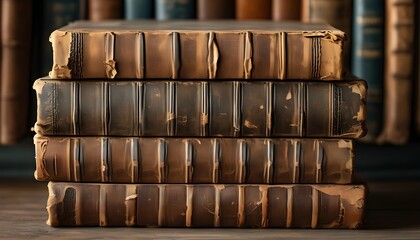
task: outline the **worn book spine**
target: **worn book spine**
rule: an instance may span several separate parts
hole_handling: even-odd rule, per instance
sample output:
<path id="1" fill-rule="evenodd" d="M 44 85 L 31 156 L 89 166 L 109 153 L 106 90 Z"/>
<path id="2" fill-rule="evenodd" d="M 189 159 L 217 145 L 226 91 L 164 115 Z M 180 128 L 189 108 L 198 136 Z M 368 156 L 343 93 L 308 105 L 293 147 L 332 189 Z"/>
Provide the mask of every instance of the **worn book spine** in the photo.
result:
<path id="1" fill-rule="evenodd" d="M 0 90 L 0 144 L 13 144 L 19 141 L 28 133 L 29 129 L 27 122 L 28 114 L 28 94 L 27 89 L 29 85 L 31 68 L 30 63 L 31 44 L 32 0 L 4 0 L 0 2 L 1 8 L 1 47 Z"/>
<path id="2" fill-rule="evenodd" d="M 354 157 L 353 144 L 352 140 L 324 139 L 243 138 L 153 138 L 103 137 L 45 137 L 36 135 L 34 139 L 36 156 L 36 167 L 35 176 L 37 180 L 50 181 L 136 183 L 254 183 L 258 184 L 309 183 L 324 183 L 347 184 L 352 182 Z"/>
<path id="3" fill-rule="evenodd" d="M 38 100 L 38 116 L 35 131 L 42 135 L 77 135 L 86 136 L 93 135 L 116 136 L 204 136 L 257 137 L 326 137 L 359 138 L 365 134 L 365 121 L 366 87 L 365 82 L 360 80 L 350 81 L 313 82 L 307 81 L 282 81 L 278 82 L 268 81 L 241 82 L 237 81 L 108 81 L 63 81 L 44 79 L 38 79 L 34 85 Z"/>
<path id="4" fill-rule="evenodd" d="M 292 32 L 270 31 L 227 31 L 222 30 L 216 31 L 160 31 L 156 30 L 142 31 L 83 31 L 57 30 L 50 37 L 54 52 L 54 64 L 49 77 L 79 79 L 83 78 L 162 79 L 303 79 L 326 80 L 339 80 L 343 78 L 342 59 L 341 53 L 344 39 L 344 33 L 340 31 L 296 31 Z M 134 51 L 127 51 L 128 47 Z M 199 23 L 211 23 L 199 21 Z"/>
<path id="5" fill-rule="evenodd" d="M 271 0 L 257 0 L 259 1 L 251 0 L 236 0 L 236 19 L 240 20 L 253 19 L 271 19 Z"/>
<path id="6" fill-rule="evenodd" d="M 204 0 L 198 0 L 197 3 L 197 18 L 200 20 L 223 19 L 230 19 L 235 17 L 235 0 L 210 0 L 212 1 Z"/>
<path id="7" fill-rule="evenodd" d="M 366 80 L 369 87 L 367 107 L 367 124 L 368 133 L 362 140 L 372 142 L 376 141 L 377 137 L 382 129 L 383 107 L 383 92 L 384 38 L 384 2 L 375 0 L 353 0 L 354 17 L 353 20 L 353 38 L 352 61 L 352 73 L 357 76 Z"/>
<path id="8" fill-rule="evenodd" d="M 272 19 L 276 21 L 281 21 L 292 20 L 297 21 L 301 19 L 301 0 L 272 0 Z"/>
<path id="9" fill-rule="evenodd" d="M 196 8 L 195 7 L 196 0 L 155 0 L 155 15 L 157 20 L 161 20 L 182 19 L 191 19 L 195 18 Z"/>
<path id="10" fill-rule="evenodd" d="M 385 30 L 386 34 L 385 51 L 385 76 L 384 107 L 384 125 L 381 133 L 378 139 L 378 143 L 404 144 L 409 140 L 410 134 L 412 89 L 414 79 L 413 68 L 414 52 L 413 54 L 414 42 L 414 0 L 386 0 L 386 26 Z"/>
<path id="11" fill-rule="evenodd" d="M 123 17 L 123 0 L 88 0 L 88 19 L 96 21 L 100 20 L 115 19 L 122 19 Z"/>
<path id="12" fill-rule="evenodd" d="M 125 0 L 124 3 L 124 18 L 128 20 L 139 19 L 146 19 L 153 18 L 154 16 L 154 0 Z"/>
<path id="13" fill-rule="evenodd" d="M 345 32 L 347 36 L 347 40 L 345 43 L 343 54 L 344 59 L 343 63 L 346 71 L 350 71 L 350 63 L 352 39 L 352 32 L 351 34 L 352 26 L 352 0 L 302 0 L 302 22 L 324 22 L 328 23 L 337 28 Z"/>
<path id="14" fill-rule="evenodd" d="M 58 227 L 63 226 L 100 226 L 104 227 L 119 226 L 142 227 L 229 227 L 252 228 L 343 228 L 352 229 L 361 227 L 363 223 L 365 208 L 366 189 L 364 185 L 257 185 L 195 185 L 173 184 L 169 185 L 161 184 L 106 184 L 49 182 L 49 196 L 47 205 L 48 217 L 47 224 Z"/>

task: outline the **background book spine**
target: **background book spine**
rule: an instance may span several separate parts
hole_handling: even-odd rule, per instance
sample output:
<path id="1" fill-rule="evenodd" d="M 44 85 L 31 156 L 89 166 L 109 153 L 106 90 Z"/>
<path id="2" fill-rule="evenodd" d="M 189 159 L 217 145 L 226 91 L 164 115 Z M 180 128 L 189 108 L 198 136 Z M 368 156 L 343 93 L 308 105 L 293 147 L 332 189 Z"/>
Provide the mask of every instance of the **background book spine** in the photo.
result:
<path id="1" fill-rule="evenodd" d="M 301 18 L 301 0 L 272 0 L 272 19 L 276 21 L 281 21 L 292 20 L 299 21 Z"/>
<path id="2" fill-rule="evenodd" d="M 157 20 L 161 20 L 182 19 L 191 19 L 195 18 L 196 8 L 195 3 L 197 2 L 194 0 L 155 0 L 155 15 Z"/>
<path id="3" fill-rule="evenodd" d="M 291 79 L 341 80 L 343 76 L 342 61 L 342 50 L 344 38 L 344 33 L 335 29 L 333 32 L 307 31 L 296 32 L 272 31 L 263 34 L 259 31 L 244 31 L 238 32 L 220 31 L 216 32 L 210 31 L 193 32 L 189 31 L 166 32 L 157 30 L 148 32 L 135 31 L 100 31 L 90 32 L 75 30 L 56 30 L 50 37 L 54 51 L 54 64 L 50 74 L 50 78 L 68 78 L 79 79 L 83 78 L 154 79 Z M 130 47 L 136 51 L 126 51 L 127 47 Z"/>
<path id="4" fill-rule="evenodd" d="M 154 16 L 154 0 L 125 0 L 124 3 L 124 18 L 128 20 L 139 19 L 146 19 L 153 18 Z"/>
<path id="5" fill-rule="evenodd" d="M 122 19 L 123 17 L 123 0 L 88 0 L 88 19 L 96 21 L 100 20 L 115 19 Z"/>
<path id="6" fill-rule="evenodd" d="M 70 135 L 137 136 L 195 136 L 292 137 L 327 137 L 358 138 L 364 135 L 366 86 L 364 81 L 343 81 L 321 82 L 296 81 L 266 82 L 210 81 L 198 82 L 158 81 L 60 81 L 39 79 L 34 85 L 38 99 L 38 116 L 35 131 L 42 135 Z"/>
<path id="7" fill-rule="evenodd" d="M 352 140 L 302 139 L 266 139 L 256 138 L 252 139 L 234 138 L 142 138 L 78 137 L 71 138 L 59 137 L 48 137 L 36 136 L 34 140 L 36 151 L 36 169 L 35 176 L 37 180 L 52 181 L 132 183 L 254 183 L 258 184 L 313 183 L 348 184 L 352 182 L 354 156 Z"/>
<path id="8" fill-rule="evenodd" d="M 149 184 L 145 185 L 123 184 L 102 184 L 49 182 L 49 194 L 47 209 L 49 217 L 47 223 L 52 226 L 127 226 L 150 227 L 241 227 L 264 228 L 359 228 L 363 222 L 365 207 L 366 188 L 362 185 L 182 185 Z"/>
<path id="9" fill-rule="evenodd" d="M 23 138 L 28 131 L 28 93 L 27 89 L 29 85 L 30 77 L 30 62 L 32 25 L 31 21 L 33 0 L 3 0 L 1 3 L 1 44 L 0 99 L 0 144 L 14 144 Z"/>
<path id="10" fill-rule="evenodd" d="M 223 19 L 230 19 L 235 17 L 235 0 L 210 0 L 212 1 L 204 0 L 198 0 L 197 3 L 197 18 L 200 20 Z"/>
<path id="11" fill-rule="evenodd" d="M 385 64 L 384 119 L 384 125 L 381 133 L 378 139 L 379 143 L 405 144 L 409 139 L 410 135 L 412 90 L 414 78 L 413 67 L 414 54 L 413 50 L 414 46 L 414 0 L 386 0 L 386 22 L 385 33 L 386 31 Z"/>
<path id="12" fill-rule="evenodd" d="M 302 22 L 325 22 L 345 32 L 347 36 L 347 41 L 345 42 L 343 54 L 344 59 L 343 63 L 346 70 L 350 70 L 350 53 L 352 42 L 352 32 L 351 34 L 352 26 L 352 16 L 353 12 L 352 7 L 352 0 L 302 0 Z"/>
<path id="13" fill-rule="evenodd" d="M 382 129 L 383 107 L 383 93 L 384 37 L 384 2 L 375 0 L 353 0 L 353 9 L 354 13 L 353 24 L 353 38 L 352 61 L 352 73 L 356 76 L 366 80 L 369 88 L 367 106 L 367 124 L 368 134 L 362 139 L 363 141 L 374 142 Z"/>
<path id="14" fill-rule="evenodd" d="M 257 0 L 259 1 L 251 0 L 236 0 L 236 13 L 235 15 L 237 20 L 244 20 L 249 19 L 247 20 L 256 19 L 271 19 L 271 0 Z"/>

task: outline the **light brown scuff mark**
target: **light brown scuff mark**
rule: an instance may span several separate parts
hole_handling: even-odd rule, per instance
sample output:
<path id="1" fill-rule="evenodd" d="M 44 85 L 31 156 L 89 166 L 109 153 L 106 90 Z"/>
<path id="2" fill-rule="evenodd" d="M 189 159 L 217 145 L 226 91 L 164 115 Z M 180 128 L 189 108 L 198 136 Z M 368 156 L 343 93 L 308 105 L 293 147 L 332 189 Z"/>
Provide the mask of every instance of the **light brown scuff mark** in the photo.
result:
<path id="1" fill-rule="evenodd" d="M 258 127 L 248 120 L 244 120 L 246 121 L 244 123 L 245 127 L 254 129 L 258 129 Z"/>
<path id="2" fill-rule="evenodd" d="M 38 94 L 42 93 L 43 88 L 46 84 L 46 82 L 39 79 L 35 81 L 32 88 L 36 91 L 37 95 Z"/>
<path id="3" fill-rule="evenodd" d="M 289 90 L 286 96 L 286 100 L 290 100 L 292 97 L 291 91 Z"/>
<path id="4" fill-rule="evenodd" d="M 353 116 L 353 119 L 356 119 L 358 121 L 364 121 L 365 119 L 365 108 L 362 104 L 360 107 L 359 105 L 359 111 L 358 109 L 357 115 Z"/>
<path id="5" fill-rule="evenodd" d="M 167 115 L 167 120 L 169 121 L 174 119 L 175 118 L 174 113 L 170 112 L 168 112 Z"/>
<path id="6" fill-rule="evenodd" d="M 49 77 L 52 78 L 71 78 L 71 70 L 67 67 L 69 66 L 60 66 L 56 64 L 54 64 L 52 69 L 53 70 L 49 72 Z"/>
<path id="7" fill-rule="evenodd" d="M 201 124 L 204 125 L 208 124 L 208 115 L 206 114 L 202 114 L 201 119 Z"/>
<path id="8" fill-rule="evenodd" d="M 134 194 L 127 196 L 125 199 L 125 201 L 133 200 L 138 198 L 138 194 Z"/>
<path id="9" fill-rule="evenodd" d="M 243 63 L 245 79 L 249 79 L 251 77 L 252 65 L 252 47 L 251 38 L 251 34 L 250 32 L 246 32 L 245 35 L 245 52 L 244 63 Z"/>
<path id="10" fill-rule="evenodd" d="M 208 56 L 207 60 L 208 66 L 208 73 L 209 79 L 214 79 L 216 76 L 217 70 L 217 66 L 219 55 L 219 51 L 216 43 L 214 39 L 214 35 L 216 35 L 212 32 L 209 33 L 208 50 Z"/>
<path id="11" fill-rule="evenodd" d="M 107 78 L 114 79 L 117 73 L 116 68 L 116 64 L 115 60 L 111 59 L 108 60 L 104 62 Z"/>
<path id="12" fill-rule="evenodd" d="M 356 83 L 358 84 L 350 84 L 349 87 L 350 89 L 351 87 L 352 93 L 358 94 L 360 97 L 360 99 L 365 99 L 366 97 L 366 87 L 365 85 L 361 83 Z"/>
<path id="13" fill-rule="evenodd" d="M 352 149 L 353 144 L 352 141 L 348 140 L 339 140 L 338 143 L 338 147 L 341 148 Z"/>
<path id="14" fill-rule="evenodd" d="M 71 78 L 70 70 L 68 68 L 68 64 L 70 56 L 71 48 L 72 37 L 70 33 L 57 30 L 53 32 L 50 36 L 49 40 L 52 44 L 53 52 L 53 67 L 49 74 L 50 78 Z"/>
<path id="15" fill-rule="evenodd" d="M 340 43 L 347 39 L 347 38 L 344 32 L 340 31 L 333 31 L 327 30 L 325 31 L 313 31 L 303 32 L 303 36 L 306 37 L 321 37 L 324 39 L 328 40 L 333 43 Z"/>

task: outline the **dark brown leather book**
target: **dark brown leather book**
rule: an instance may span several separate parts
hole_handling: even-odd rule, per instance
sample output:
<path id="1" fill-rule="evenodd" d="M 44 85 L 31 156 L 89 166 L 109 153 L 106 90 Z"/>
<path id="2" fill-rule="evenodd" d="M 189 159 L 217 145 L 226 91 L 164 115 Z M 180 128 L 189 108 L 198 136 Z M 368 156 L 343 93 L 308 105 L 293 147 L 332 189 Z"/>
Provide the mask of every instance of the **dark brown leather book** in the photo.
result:
<path id="1" fill-rule="evenodd" d="M 362 226 L 365 209 L 366 187 L 362 185 L 304 185 L 222 185 L 146 184 L 106 184 L 49 182 L 49 194 L 47 209 L 49 217 L 47 223 L 52 226 L 101 226 L 105 227 L 116 226 L 147 227 L 232 227 L 265 228 L 344 228 L 353 229 Z"/>
<path id="2" fill-rule="evenodd" d="M 413 68 L 414 52 L 414 7 L 414 0 L 386 0 L 386 15 L 385 32 L 386 36 L 385 45 L 385 61 L 384 106 L 384 122 L 382 132 L 378 139 L 379 143 L 405 144 L 409 139 L 410 135 L 411 113 L 412 90 L 414 78 Z"/>
<path id="3" fill-rule="evenodd" d="M 1 55 L 0 86 L 0 144 L 14 144 L 24 137 L 29 132 L 28 119 L 28 89 L 30 78 L 30 62 L 31 44 L 32 8 L 33 0 L 4 0 L 0 2 L 1 18 Z"/>
<path id="4" fill-rule="evenodd" d="M 343 55 L 344 59 L 344 65 L 347 72 L 350 68 L 351 47 L 352 13 L 352 0 L 302 0 L 302 22 L 322 22 L 330 24 L 335 27 L 345 32 L 347 36 L 347 40 L 345 43 Z"/>
<path id="5" fill-rule="evenodd" d="M 245 20 L 266 19 L 271 19 L 271 0 L 257 0 L 259 1 L 251 0 L 236 0 L 236 19 L 241 20 Z"/>
<path id="6" fill-rule="evenodd" d="M 96 21 L 100 20 L 115 19 L 122 19 L 123 17 L 123 0 L 87 0 L 88 2 L 88 19 Z"/>
<path id="7" fill-rule="evenodd" d="M 224 19 L 230 19 L 235 17 L 235 0 L 198 0 L 197 3 L 197 16 L 199 20 Z"/>
<path id="8" fill-rule="evenodd" d="M 53 46 L 54 64 L 50 76 L 54 78 L 105 78 L 192 79 L 305 79 L 338 80 L 343 78 L 341 53 L 344 39 L 344 33 L 326 24 L 279 23 L 270 21 L 214 21 L 109 21 L 97 22 L 78 21 L 56 31 L 50 37 Z"/>
<path id="9" fill-rule="evenodd" d="M 352 182 L 354 157 L 353 144 L 352 140 L 324 139 L 307 139 L 261 138 L 149 138 L 107 137 L 45 137 L 36 135 L 34 139 L 36 154 L 36 164 L 35 179 L 46 181 L 103 182 L 124 183 L 255 183 L 259 184 L 300 183 L 332 183 L 347 184 Z"/>
<path id="10" fill-rule="evenodd" d="M 203 136 L 254 137 L 322 137 L 360 138 L 366 133 L 365 126 L 366 84 L 363 80 L 347 81 L 193 81 L 107 81 L 90 79 L 90 81 L 62 81 L 46 78 L 37 80 L 33 87 L 37 91 L 38 107 L 37 122 L 34 130 L 41 135 L 70 135 L 89 136 L 93 135 L 116 136 Z"/>
<path id="11" fill-rule="evenodd" d="M 301 19 L 301 0 L 272 0 L 272 19 L 276 21 L 296 20 L 297 21 Z"/>

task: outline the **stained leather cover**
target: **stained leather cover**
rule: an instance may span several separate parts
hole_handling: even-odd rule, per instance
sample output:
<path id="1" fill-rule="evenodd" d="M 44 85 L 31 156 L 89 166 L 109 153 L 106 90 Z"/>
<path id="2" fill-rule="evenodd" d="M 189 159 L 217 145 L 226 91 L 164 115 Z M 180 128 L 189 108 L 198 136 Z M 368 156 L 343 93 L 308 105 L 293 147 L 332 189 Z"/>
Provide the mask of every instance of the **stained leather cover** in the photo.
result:
<path id="1" fill-rule="evenodd" d="M 352 140 L 320 139 L 258 138 L 142 138 L 116 137 L 45 137 L 36 135 L 34 139 L 36 154 L 36 169 L 35 176 L 37 180 L 87 182 L 142 183 L 262 183 L 272 184 L 277 183 L 338 183 L 343 184 L 352 183 L 354 155 L 353 144 Z"/>
<path id="2" fill-rule="evenodd" d="M 40 135 L 99 136 L 200 136 L 251 137 L 325 137 L 360 138 L 366 133 L 365 125 L 366 86 L 363 80 L 345 81 L 277 81 L 151 81 L 103 81 L 99 80 L 61 81 L 46 78 L 37 80 L 33 87 L 37 91 L 38 111 L 35 131 Z"/>
<path id="3" fill-rule="evenodd" d="M 343 79 L 342 60 L 342 49 L 345 36 L 343 32 L 325 24 L 304 24 L 296 22 L 282 23 L 267 21 L 244 21 L 242 22 L 225 20 L 219 21 L 108 21 L 95 22 L 78 21 L 53 32 L 50 38 L 53 48 L 54 64 L 49 77 L 79 79 L 83 78 L 168 79 L 304 79 L 339 80 Z"/>
<path id="4" fill-rule="evenodd" d="M 347 228 L 351 229 L 360 227 L 363 222 L 365 208 L 366 186 L 357 184 L 347 185 L 309 185 L 305 184 L 297 185 L 225 185 L 143 184 L 106 184 L 49 182 L 49 196 L 47 207 L 49 217 L 47 223 L 52 226 L 121 226 L 154 227 L 236 227 L 267 228 L 271 227 L 282 228 Z"/>

